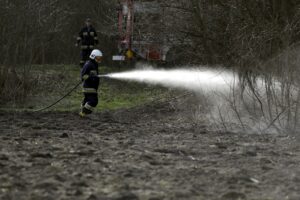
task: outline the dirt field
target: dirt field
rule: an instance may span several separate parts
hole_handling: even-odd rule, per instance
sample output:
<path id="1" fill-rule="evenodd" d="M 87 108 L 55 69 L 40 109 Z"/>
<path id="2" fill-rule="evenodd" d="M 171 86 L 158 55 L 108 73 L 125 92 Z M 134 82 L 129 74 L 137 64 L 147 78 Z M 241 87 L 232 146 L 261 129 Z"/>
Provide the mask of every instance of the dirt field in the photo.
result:
<path id="1" fill-rule="evenodd" d="M 204 124 L 193 125 L 188 118 L 182 116 L 179 110 L 172 109 L 167 105 L 152 105 L 133 109 L 110 112 L 96 113 L 89 119 L 80 119 L 76 113 L 20 113 L 16 114 L 0 113 L 0 199 L 86 199 L 90 200 L 103 199 L 125 200 L 144 199 L 152 200 L 167 199 L 199 199 L 207 200 L 222 199 L 235 200 L 239 199 L 260 200 L 300 200 L 300 157 L 299 142 L 286 135 L 267 135 L 221 132 L 212 131 Z"/>

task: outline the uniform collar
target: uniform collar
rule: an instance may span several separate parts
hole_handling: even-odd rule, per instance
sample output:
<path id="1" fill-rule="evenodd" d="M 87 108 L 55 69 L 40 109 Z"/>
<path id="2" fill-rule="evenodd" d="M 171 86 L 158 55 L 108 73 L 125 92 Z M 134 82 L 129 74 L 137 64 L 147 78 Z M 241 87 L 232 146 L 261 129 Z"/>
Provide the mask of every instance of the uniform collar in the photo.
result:
<path id="1" fill-rule="evenodd" d="M 90 61 L 94 64 L 98 65 L 98 64 L 94 59 L 90 59 Z"/>

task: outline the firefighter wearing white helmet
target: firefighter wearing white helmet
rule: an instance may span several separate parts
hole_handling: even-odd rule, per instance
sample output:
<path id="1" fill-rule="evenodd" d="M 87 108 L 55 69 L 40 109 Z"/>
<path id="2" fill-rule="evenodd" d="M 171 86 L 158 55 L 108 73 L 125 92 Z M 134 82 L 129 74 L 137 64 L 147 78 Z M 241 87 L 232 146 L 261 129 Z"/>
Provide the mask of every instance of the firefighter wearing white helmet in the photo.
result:
<path id="1" fill-rule="evenodd" d="M 81 78 L 83 82 L 83 90 L 84 98 L 82 102 L 81 107 L 82 108 L 79 114 L 82 118 L 88 114 L 92 113 L 93 109 L 97 106 L 98 102 L 98 93 L 97 93 L 99 85 L 99 79 L 98 75 L 99 73 L 98 68 L 98 64 L 101 62 L 103 55 L 101 51 L 97 49 L 94 49 L 91 53 L 89 57 L 89 59 L 84 65 L 81 71 Z"/>

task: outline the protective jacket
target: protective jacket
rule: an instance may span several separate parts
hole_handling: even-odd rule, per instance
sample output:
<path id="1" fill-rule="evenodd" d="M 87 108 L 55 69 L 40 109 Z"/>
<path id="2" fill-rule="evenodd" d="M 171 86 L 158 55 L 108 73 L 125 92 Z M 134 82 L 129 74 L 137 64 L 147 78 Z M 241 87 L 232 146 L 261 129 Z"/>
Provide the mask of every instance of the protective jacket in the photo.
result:
<path id="1" fill-rule="evenodd" d="M 97 92 L 99 85 L 99 77 L 97 76 L 99 73 L 98 68 L 98 64 L 95 60 L 89 59 L 84 65 L 81 71 L 81 78 L 83 82 L 83 92 L 86 93 L 97 93 Z"/>
<path id="2" fill-rule="evenodd" d="M 77 43 L 79 44 L 81 41 L 81 49 L 85 50 L 88 49 L 94 49 L 94 47 L 97 43 L 98 45 L 98 39 L 96 31 L 93 26 L 84 26 L 79 33 L 79 36 L 77 38 Z"/>

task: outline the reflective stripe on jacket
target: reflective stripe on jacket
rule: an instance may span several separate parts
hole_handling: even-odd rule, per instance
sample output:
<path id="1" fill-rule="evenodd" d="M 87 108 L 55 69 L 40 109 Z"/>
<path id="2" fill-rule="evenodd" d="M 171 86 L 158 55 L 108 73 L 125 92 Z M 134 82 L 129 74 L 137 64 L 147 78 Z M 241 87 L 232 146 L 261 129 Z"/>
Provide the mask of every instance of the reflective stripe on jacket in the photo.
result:
<path id="1" fill-rule="evenodd" d="M 97 93 L 97 90 L 93 88 L 84 88 L 84 86 L 82 92 L 87 93 Z"/>
<path id="2" fill-rule="evenodd" d="M 81 42 L 82 49 L 93 49 L 94 47 L 94 45 L 98 44 L 98 39 L 96 30 L 91 25 L 90 27 L 84 26 L 79 33 L 79 36 L 77 38 L 77 43 L 79 44 Z"/>

